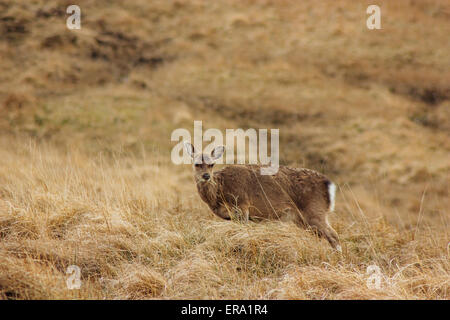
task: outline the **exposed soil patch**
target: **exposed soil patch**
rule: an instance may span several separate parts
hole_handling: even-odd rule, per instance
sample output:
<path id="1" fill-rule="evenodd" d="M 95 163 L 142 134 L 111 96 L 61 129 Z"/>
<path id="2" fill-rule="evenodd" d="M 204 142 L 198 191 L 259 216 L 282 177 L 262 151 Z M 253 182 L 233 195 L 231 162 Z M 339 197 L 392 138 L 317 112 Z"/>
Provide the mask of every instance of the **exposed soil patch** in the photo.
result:
<path id="1" fill-rule="evenodd" d="M 29 22 L 25 19 L 7 15 L 5 16 L 0 16 L 0 32 L 3 36 L 5 40 L 9 41 L 22 39 L 25 35 L 29 33 Z"/>
<path id="2" fill-rule="evenodd" d="M 322 116 L 322 112 L 316 112 L 313 114 L 309 114 L 284 110 L 276 108 L 249 108 L 249 106 L 242 106 L 235 104 L 232 105 L 224 103 L 211 97 L 199 97 L 198 99 L 194 99 L 201 103 L 187 103 L 190 105 L 200 107 L 206 111 L 213 111 L 221 116 L 231 120 L 241 121 L 244 119 L 250 124 L 281 125 L 293 124 L 300 121 L 320 119 Z"/>

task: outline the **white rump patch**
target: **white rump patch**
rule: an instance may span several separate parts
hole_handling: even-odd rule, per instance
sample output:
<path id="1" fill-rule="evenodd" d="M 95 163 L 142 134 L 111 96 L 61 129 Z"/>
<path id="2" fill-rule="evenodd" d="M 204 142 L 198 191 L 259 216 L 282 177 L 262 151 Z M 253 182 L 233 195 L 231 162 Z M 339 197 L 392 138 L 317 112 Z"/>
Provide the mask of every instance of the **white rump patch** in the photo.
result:
<path id="1" fill-rule="evenodd" d="M 328 186 L 328 190 L 329 198 L 330 202 L 329 209 L 330 212 L 334 211 L 335 204 L 335 200 L 336 186 L 334 183 L 330 182 Z"/>

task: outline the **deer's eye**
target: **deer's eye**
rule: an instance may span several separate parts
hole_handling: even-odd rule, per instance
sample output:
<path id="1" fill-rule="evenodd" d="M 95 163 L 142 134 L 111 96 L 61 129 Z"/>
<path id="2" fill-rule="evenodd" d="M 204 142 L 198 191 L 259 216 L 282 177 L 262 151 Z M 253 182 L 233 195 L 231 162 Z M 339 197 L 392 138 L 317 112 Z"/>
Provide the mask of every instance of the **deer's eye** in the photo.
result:
<path id="1" fill-rule="evenodd" d="M 212 168 L 214 165 L 215 164 L 210 164 L 209 163 L 208 168 Z"/>
<path id="2" fill-rule="evenodd" d="M 197 163 L 198 164 L 193 165 L 198 168 L 199 167 L 201 167 L 201 164 Z"/>

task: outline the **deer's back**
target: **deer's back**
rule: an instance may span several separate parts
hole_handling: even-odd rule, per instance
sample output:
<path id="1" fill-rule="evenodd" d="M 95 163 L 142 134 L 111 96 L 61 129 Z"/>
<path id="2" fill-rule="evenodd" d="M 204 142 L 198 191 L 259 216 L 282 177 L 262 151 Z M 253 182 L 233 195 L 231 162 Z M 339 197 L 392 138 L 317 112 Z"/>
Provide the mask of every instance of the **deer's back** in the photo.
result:
<path id="1" fill-rule="evenodd" d="M 240 207 L 243 204 L 248 204 L 251 217 L 255 218 L 277 219 L 289 209 L 299 210 L 306 210 L 312 206 L 328 206 L 328 201 L 327 184 L 330 181 L 323 175 L 310 169 L 300 169 L 281 166 L 275 175 L 260 175 L 260 166 L 254 165 L 233 165 L 216 172 L 215 177 L 217 181 L 221 186 L 221 197 L 228 205 Z"/>

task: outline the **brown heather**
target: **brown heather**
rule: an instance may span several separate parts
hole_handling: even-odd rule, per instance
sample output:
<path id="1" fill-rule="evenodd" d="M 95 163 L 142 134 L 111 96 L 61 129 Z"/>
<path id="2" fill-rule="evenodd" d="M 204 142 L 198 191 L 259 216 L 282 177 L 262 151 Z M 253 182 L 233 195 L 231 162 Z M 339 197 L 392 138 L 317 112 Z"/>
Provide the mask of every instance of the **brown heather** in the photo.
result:
<path id="1" fill-rule="evenodd" d="M 70 31 L 65 26 L 67 1 L 42 1 L 8 0 L 0 2 L 0 299 L 186 299 L 450 299 L 449 175 L 450 171 L 450 3 L 445 0 L 420 0 L 378 1 L 382 11 L 382 30 L 369 31 L 365 26 L 367 1 L 233 1 L 141 1 L 77 1 L 82 11 L 82 30 Z M 337 184 L 335 212 L 329 215 L 330 223 L 339 235 L 343 252 L 334 251 L 326 241 L 289 222 L 242 223 L 221 220 L 200 200 L 189 166 L 174 166 L 170 161 L 170 133 L 176 128 L 193 128 L 193 120 L 202 120 L 204 128 L 280 128 L 280 164 L 315 169 Z M 71 264 L 81 267 L 81 290 L 67 290 L 65 269 Z M 383 277 L 380 289 L 367 287 L 367 266 L 378 265 Z"/>

